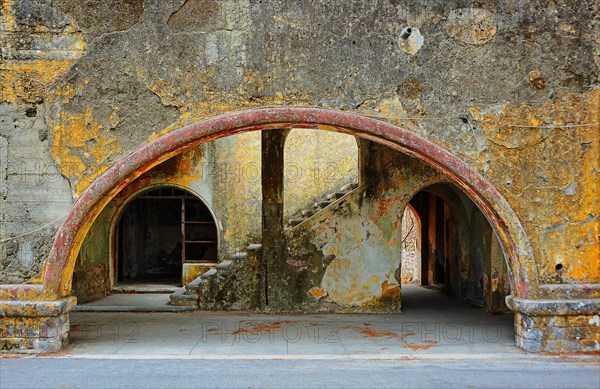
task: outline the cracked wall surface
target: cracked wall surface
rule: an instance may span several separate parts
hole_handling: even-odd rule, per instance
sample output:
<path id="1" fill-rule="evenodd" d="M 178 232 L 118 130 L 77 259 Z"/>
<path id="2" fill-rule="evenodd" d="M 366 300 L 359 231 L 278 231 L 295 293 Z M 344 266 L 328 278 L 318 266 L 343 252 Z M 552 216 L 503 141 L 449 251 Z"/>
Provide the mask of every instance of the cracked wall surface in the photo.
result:
<path id="1" fill-rule="evenodd" d="M 313 104 L 388 116 L 464 116 L 467 120 L 397 122 L 462 155 L 485 174 L 510 200 L 525 222 L 540 260 L 538 269 L 546 282 L 599 280 L 598 267 L 584 258 L 598 257 L 597 184 L 598 156 L 597 127 L 547 129 L 543 126 L 598 122 L 597 20 L 592 17 L 595 3 L 580 2 L 574 8 L 558 3 L 540 13 L 541 3 L 490 3 L 481 8 L 466 8 L 460 3 L 437 3 L 426 9 L 407 2 L 395 4 L 385 1 L 366 4 L 303 3 L 297 7 L 276 3 L 188 1 L 184 2 L 127 2 L 111 8 L 100 2 L 68 2 L 4 1 L 2 10 L 3 76 L 3 106 L 41 102 L 44 119 L 39 131 L 48 135 L 53 160 L 61 174 L 68 178 L 75 197 L 109 165 L 153 136 L 193 120 L 239 108 L 275 104 Z M 426 39 L 418 54 L 409 57 L 398 47 L 405 27 L 417 28 Z M 555 275 L 554 265 L 570 260 L 577 265 L 564 264 L 562 274 Z M 559 158 L 561 169 L 553 169 L 554 163 Z M 531 127 L 509 127 L 506 122 Z M 541 242 L 552 241 L 552 245 L 541 247 Z"/>
<path id="2" fill-rule="evenodd" d="M 75 196 L 112 163 L 153 136 L 207 116 L 242 108 L 276 104 L 324 106 L 386 116 L 462 156 L 494 183 L 525 222 L 538 258 L 538 270 L 545 282 L 597 282 L 600 276 L 594 263 L 586 258 L 598 257 L 596 183 L 598 152 L 597 127 L 547 129 L 543 126 L 598 122 L 597 62 L 597 21 L 592 17 L 594 4 L 580 3 L 573 7 L 558 3 L 540 13 L 542 3 L 486 3 L 486 7 L 470 8 L 461 3 L 435 3 L 426 9 L 410 2 L 332 3 L 302 3 L 297 7 L 286 3 L 228 2 L 146 2 L 141 6 L 130 5 L 127 21 L 115 22 L 112 32 L 93 29 L 86 13 L 76 7 L 69 11 L 72 28 L 88 37 L 85 53 L 47 92 L 47 116 L 55 160 L 70 181 Z M 417 53 L 410 55 L 401 50 L 402 31 L 407 27 L 418 29 L 424 43 Z M 561 222 L 566 232 L 550 246 L 544 243 Z M 450 117 L 444 120 L 396 120 L 396 117 Z M 551 168 L 558 155 L 565 155 L 559 169 Z M 563 261 L 563 271 L 557 276 L 554 266 Z M 510 127 L 506 123 L 530 127 Z"/>
<path id="3" fill-rule="evenodd" d="M 318 106 L 375 116 L 409 130 L 455 154 L 479 172 L 507 199 L 523 226 L 535 258 L 531 271 L 540 285 L 537 298 L 600 297 L 600 276 L 598 174 L 600 170 L 600 89 L 598 85 L 600 60 L 599 5 L 594 1 L 554 1 L 494 0 L 485 2 L 456 0 L 431 2 L 386 0 L 348 2 L 343 0 L 289 2 L 246 0 L 133 0 L 120 2 L 63 0 L 4 0 L 0 9 L 0 161 L 2 206 L 0 283 L 20 283 L 38 275 L 55 231 L 75 200 L 101 174 L 137 148 L 185 124 L 242 109 L 269 106 Z M 259 206 L 246 203 L 256 195 L 256 185 L 225 180 L 200 190 L 228 215 L 224 232 L 238 248 L 250 242 Z M 258 161 L 259 134 L 245 134 L 243 140 L 226 139 L 212 157 L 228 163 Z M 169 162 L 180 182 L 186 180 L 192 151 Z M 214 197 L 235 187 L 227 197 Z M 385 172 L 373 174 L 385 180 Z"/>

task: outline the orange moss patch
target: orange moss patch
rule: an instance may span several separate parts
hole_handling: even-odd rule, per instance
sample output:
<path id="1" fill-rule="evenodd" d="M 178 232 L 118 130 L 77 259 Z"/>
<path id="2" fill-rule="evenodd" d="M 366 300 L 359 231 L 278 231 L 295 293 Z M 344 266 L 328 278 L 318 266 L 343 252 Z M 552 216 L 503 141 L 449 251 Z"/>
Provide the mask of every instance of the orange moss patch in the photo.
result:
<path id="1" fill-rule="evenodd" d="M 314 287 L 308 291 L 314 298 L 320 298 L 324 296 L 325 294 L 325 289 L 316 287 Z"/>
<path id="2" fill-rule="evenodd" d="M 382 295 L 380 295 L 384 298 L 396 298 L 400 296 L 400 287 L 396 284 L 391 284 L 387 281 L 389 280 L 384 280 L 382 284 Z"/>

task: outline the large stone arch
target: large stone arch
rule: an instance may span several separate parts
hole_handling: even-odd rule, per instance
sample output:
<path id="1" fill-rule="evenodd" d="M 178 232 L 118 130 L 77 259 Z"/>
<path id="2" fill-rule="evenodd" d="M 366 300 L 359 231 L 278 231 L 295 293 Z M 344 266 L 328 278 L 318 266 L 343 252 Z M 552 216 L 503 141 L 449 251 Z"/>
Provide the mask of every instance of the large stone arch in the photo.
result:
<path id="1" fill-rule="evenodd" d="M 516 297 L 527 298 L 537 283 L 533 253 L 526 232 L 511 206 L 486 178 L 462 159 L 419 135 L 392 124 L 358 114 L 318 108 L 280 107 L 247 110 L 209 118 L 173 131 L 147 144 L 128 155 L 105 172 L 91 184 L 77 200 L 56 234 L 52 248 L 44 264 L 43 273 L 37 284 L 14 286 L 2 292 L 7 299 L 59 299 L 70 295 L 74 264 L 81 244 L 90 226 L 106 204 L 121 190 L 140 175 L 166 160 L 191 147 L 220 138 L 251 131 L 305 128 L 334 131 L 350 134 L 379 143 L 419 159 L 435 167 L 466 193 L 484 213 L 498 234 L 507 257 L 512 276 L 511 285 L 512 292 Z"/>

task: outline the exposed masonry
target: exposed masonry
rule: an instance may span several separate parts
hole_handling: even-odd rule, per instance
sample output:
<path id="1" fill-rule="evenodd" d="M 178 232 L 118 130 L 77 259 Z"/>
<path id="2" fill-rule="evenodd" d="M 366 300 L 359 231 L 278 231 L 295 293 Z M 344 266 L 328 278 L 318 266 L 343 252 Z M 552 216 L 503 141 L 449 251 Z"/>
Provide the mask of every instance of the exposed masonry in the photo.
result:
<path id="1" fill-rule="evenodd" d="M 271 2 L 198 0 L 106 2 L 7 0 L 0 9 L 0 178 L 0 284 L 30 283 L 29 287 L 0 287 L 0 336 L 3 348 L 55 350 L 67 340 L 68 312 L 74 303 L 44 291 L 42 268 L 53 270 L 47 260 L 57 230 L 75 202 L 106 171 L 138 149 L 187 124 L 250 108 L 313 106 L 362 114 L 401 127 L 457 156 L 502 195 L 522 226 L 519 249 L 533 254 L 529 263 L 515 275 L 498 229 L 470 200 L 479 195 L 449 184 L 454 178 L 422 161 L 362 139 L 357 150 L 341 138 L 325 138 L 306 130 L 292 129 L 294 149 L 285 155 L 285 136 L 264 137 L 258 132 L 230 136 L 188 149 L 151 169 L 111 196 L 81 241 L 70 292 L 84 301 L 109 293 L 115 281 L 114 225 L 129 200 L 145 188 L 172 185 L 194 192 L 213 212 L 219 228 L 218 259 L 213 263 L 183 263 L 182 280 L 205 285 L 182 293 L 201 307 L 315 311 L 397 311 L 401 309 L 403 212 L 410 203 L 420 219 L 421 282 L 444 285 L 444 291 L 493 311 L 516 310 L 517 345 L 532 351 L 599 350 L 597 317 L 600 277 L 598 178 L 600 155 L 600 117 L 598 4 L 590 2 L 539 4 L 518 0 L 475 3 L 439 1 L 426 4 L 388 0 L 364 1 Z M 355 188 L 338 196 L 341 185 L 353 182 L 348 155 L 356 156 L 360 177 Z M 302 172 L 295 183 L 287 179 L 296 172 Z M 237 262 L 232 259 L 239 252 L 249 253 Z M 261 250 L 247 250 L 250 244 L 262 244 Z M 326 180 L 334 170 L 336 179 Z"/>

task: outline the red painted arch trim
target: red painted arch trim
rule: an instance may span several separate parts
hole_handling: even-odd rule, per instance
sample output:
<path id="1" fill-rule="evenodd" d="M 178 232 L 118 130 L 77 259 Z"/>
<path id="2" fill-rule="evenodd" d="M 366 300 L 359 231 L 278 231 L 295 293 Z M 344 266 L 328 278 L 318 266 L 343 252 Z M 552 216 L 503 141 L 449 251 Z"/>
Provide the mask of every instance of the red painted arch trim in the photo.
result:
<path id="1" fill-rule="evenodd" d="M 414 133 L 389 123 L 358 114 L 318 108 L 280 107 L 247 110 L 209 118 L 173 131 L 131 153 L 107 170 L 89 186 L 77 200 L 56 235 L 51 251 L 44 265 L 43 282 L 47 294 L 59 297 L 69 295 L 75 259 L 85 230 L 109 200 L 125 186 L 147 170 L 188 148 L 216 139 L 242 132 L 273 129 L 300 128 L 324 129 L 347 133 L 381 143 L 422 160 L 436 167 L 466 192 L 471 199 L 480 207 L 498 233 L 509 260 L 512 293 L 520 297 L 527 297 L 537 280 L 531 246 L 519 219 L 506 200 L 481 174 L 461 159 L 443 148 Z"/>

